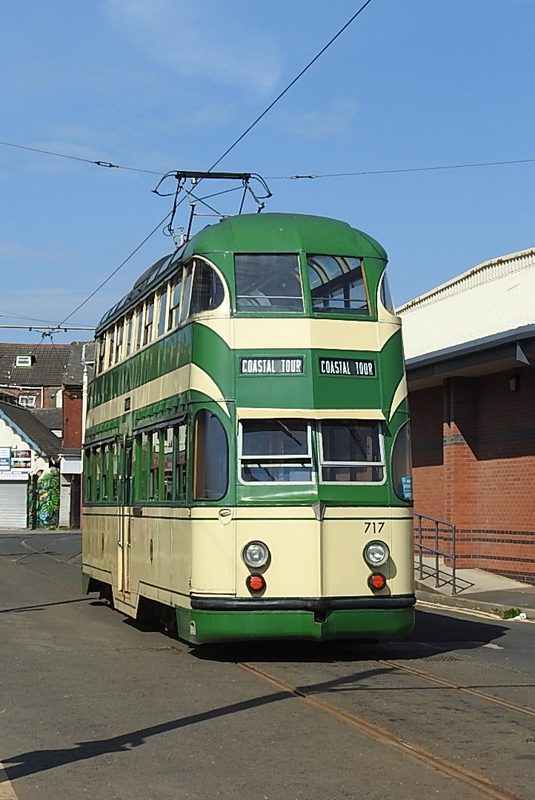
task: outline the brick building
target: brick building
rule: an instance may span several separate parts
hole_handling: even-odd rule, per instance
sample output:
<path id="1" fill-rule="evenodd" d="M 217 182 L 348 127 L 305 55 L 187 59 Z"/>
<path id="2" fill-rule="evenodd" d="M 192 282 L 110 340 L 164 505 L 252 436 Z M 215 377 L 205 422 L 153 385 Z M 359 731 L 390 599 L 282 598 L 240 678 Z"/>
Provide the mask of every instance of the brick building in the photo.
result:
<path id="1" fill-rule="evenodd" d="M 457 527 L 458 567 L 477 567 L 535 584 L 535 366 L 535 248 L 486 262 L 398 308 L 403 325 L 412 424 L 415 510 L 452 523 Z"/>
<path id="2" fill-rule="evenodd" d="M 67 345 L 32 345 L 0 343 L 0 456 L 0 516 L 12 526 L 26 527 L 26 488 L 34 479 L 36 474 L 50 469 L 57 470 L 59 477 L 59 518 L 56 523 L 65 527 L 78 527 L 80 523 L 81 473 L 82 469 L 81 450 L 83 432 L 84 388 L 92 368 L 94 344 L 75 342 Z M 24 462 L 19 453 L 25 453 Z"/>

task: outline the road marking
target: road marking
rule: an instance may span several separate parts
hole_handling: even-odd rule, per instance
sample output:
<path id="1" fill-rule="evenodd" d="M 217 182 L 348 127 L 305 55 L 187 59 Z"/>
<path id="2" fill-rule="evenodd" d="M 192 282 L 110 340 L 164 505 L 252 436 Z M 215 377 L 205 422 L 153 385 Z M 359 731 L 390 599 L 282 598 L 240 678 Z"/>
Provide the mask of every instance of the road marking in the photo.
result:
<path id="1" fill-rule="evenodd" d="M 11 783 L 7 778 L 2 762 L 0 762 L 0 800 L 20 800 L 16 794 Z M 2 775 L 5 776 L 3 779 Z"/>

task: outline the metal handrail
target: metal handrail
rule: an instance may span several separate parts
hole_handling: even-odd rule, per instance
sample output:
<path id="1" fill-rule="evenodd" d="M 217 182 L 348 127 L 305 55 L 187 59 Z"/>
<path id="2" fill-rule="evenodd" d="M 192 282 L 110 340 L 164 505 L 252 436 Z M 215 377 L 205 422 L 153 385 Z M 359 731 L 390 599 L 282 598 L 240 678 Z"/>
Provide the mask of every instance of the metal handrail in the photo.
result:
<path id="1" fill-rule="evenodd" d="M 452 574 L 451 578 L 452 594 L 457 594 L 456 567 L 456 528 L 454 524 L 415 512 L 414 517 L 415 544 L 419 551 L 418 560 L 419 578 L 423 581 L 423 562 L 424 552 L 434 556 L 435 564 L 435 588 L 440 587 L 439 574 L 439 559 L 443 557 L 451 561 Z M 424 540 L 434 542 L 434 547 L 424 544 Z M 443 549 L 441 542 L 449 543 L 449 549 Z"/>

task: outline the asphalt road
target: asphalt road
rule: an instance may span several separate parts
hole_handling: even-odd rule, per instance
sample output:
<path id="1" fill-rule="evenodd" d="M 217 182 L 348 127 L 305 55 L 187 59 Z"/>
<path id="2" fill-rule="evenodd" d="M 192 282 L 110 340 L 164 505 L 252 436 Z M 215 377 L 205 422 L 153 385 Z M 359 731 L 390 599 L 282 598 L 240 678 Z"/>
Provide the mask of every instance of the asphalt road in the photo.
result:
<path id="1" fill-rule="evenodd" d="M 246 800 L 379 800 L 436 797 L 444 800 L 535 797 L 535 712 L 529 713 L 534 704 L 535 625 L 503 622 L 425 607 L 418 609 L 416 630 L 409 641 L 350 645 L 276 644 L 194 648 L 132 623 L 97 600 L 80 595 L 78 534 L 2 534 L 0 538 L 0 731 L 0 800 L 48 800 L 90 798 L 133 800 Z"/>

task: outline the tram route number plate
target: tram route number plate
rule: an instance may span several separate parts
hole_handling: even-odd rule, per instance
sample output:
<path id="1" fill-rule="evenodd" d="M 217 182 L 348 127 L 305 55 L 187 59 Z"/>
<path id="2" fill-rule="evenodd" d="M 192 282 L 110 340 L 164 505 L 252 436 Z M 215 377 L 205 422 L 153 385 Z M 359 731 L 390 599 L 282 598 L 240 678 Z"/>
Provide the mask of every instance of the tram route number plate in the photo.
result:
<path id="1" fill-rule="evenodd" d="M 321 357 L 319 360 L 319 375 L 340 376 L 367 377 L 376 377 L 376 366 L 374 361 L 369 359 L 352 359 L 342 358 L 338 359 Z"/>

